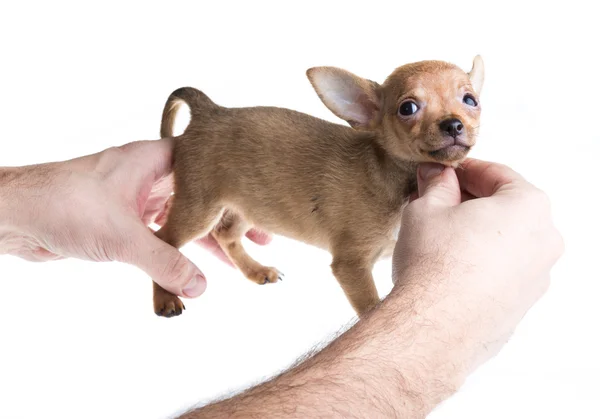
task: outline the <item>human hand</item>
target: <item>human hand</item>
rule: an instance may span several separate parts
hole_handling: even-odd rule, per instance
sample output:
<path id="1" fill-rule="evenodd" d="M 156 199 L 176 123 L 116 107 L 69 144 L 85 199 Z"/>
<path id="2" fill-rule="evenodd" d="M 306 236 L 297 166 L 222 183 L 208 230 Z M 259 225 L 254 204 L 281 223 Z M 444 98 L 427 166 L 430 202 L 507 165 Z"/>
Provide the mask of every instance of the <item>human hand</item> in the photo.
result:
<path id="1" fill-rule="evenodd" d="M 173 190 L 171 170 L 171 139 L 135 142 L 69 161 L 0 170 L 0 254 L 7 253 L 32 261 L 45 261 L 71 257 L 95 261 L 118 261 L 135 265 L 145 271 L 157 284 L 176 295 L 194 297 L 201 295 L 206 286 L 205 280 L 195 281 L 190 288 L 187 284 L 198 274 L 204 278 L 200 270 L 176 249 L 155 237 L 149 226 L 153 223 L 160 224 L 165 220 L 166 204 Z M 195 241 L 226 263 L 231 263 L 212 236 L 208 236 Z M 252 229 L 246 236 L 261 246 L 270 242 L 270 235 Z"/>
<path id="2" fill-rule="evenodd" d="M 469 159 L 458 169 L 446 168 L 440 173 L 441 166 L 427 164 L 420 167 L 418 176 L 419 198 L 411 202 L 404 213 L 398 243 L 393 256 L 395 287 L 399 293 L 405 293 L 427 328 L 429 339 L 436 335 L 452 363 L 458 366 L 467 374 L 496 354 L 508 339 L 524 315 L 543 294 L 550 284 L 550 270 L 563 252 L 564 246 L 562 237 L 553 225 L 549 200 L 546 195 L 509 168 L 501 165 Z"/>

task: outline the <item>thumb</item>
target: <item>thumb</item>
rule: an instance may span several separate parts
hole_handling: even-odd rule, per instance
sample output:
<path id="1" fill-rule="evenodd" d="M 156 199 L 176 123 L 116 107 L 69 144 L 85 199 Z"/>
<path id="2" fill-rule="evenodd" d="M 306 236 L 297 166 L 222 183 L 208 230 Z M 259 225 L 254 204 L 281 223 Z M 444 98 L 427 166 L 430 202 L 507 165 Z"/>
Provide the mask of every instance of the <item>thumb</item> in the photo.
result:
<path id="1" fill-rule="evenodd" d="M 200 296 L 206 290 L 206 280 L 203 273 L 177 249 L 171 246 L 155 236 L 151 230 L 145 226 L 141 226 L 130 242 L 131 249 L 127 252 L 130 256 L 129 260 L 125 262 L 135 265 L 145 272 L 159 285 L 166 290 L 176 295 L 191 298 Z"/>
<path id="2" fill-rule="evenodd" d="M 445 206 L 453 206 L 461 203 L 461 193 L 455 169 L 434 163 L 424 163 L 419 166 L 417 178 L 418 186 L 419 199 L 425 199 L 433 203 Z"/>

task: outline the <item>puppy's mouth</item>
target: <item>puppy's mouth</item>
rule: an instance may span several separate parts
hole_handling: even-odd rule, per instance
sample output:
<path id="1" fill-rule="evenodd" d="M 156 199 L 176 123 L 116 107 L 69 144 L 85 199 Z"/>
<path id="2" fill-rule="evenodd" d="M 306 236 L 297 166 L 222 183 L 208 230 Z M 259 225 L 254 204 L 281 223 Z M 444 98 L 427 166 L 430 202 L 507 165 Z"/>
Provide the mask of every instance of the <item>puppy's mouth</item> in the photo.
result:
<path id="1" fill-rule="evenodd" d="M 466 145 L 458 144 L 454 144 L 452 145 L 446 146 L 436 150 L 431 151 L 427 151 L 428 155 L 436 160 L 441 161 L 450 161 L 459 160 L 465 157 L 465 156 L 469 151 L 471 147 Z"/>
<path id="2" fill-rule="evenodd" d="M 442 162 L 449 162 L 461 160 L 467 155 L 471 148 L 467 141 L 461 136 L 455 137 L 445 136 L 443 140 L 442 144 L 437 144 L 435 149 L 433 150 L 422 149 L 422 152 L 437 161 Z"/>

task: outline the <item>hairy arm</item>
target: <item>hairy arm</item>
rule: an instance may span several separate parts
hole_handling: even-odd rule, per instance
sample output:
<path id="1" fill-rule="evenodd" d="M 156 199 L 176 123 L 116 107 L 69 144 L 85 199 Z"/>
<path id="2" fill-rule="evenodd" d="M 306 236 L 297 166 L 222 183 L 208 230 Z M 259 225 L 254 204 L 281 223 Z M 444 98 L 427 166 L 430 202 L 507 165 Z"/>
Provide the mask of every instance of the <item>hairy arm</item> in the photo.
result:
<path id="1" fill-rule="evenodd" d="M 8 253 L 18 246 L 17 245 L 15 225 L 19 223 L 20 211 L 16 210 L 15 206 L 16 196 L 16 191 L 19 184 L 23 182 L 23 172 L 17 168 L 8 168 L 0 167 L 0 255 Z"/>
<path id="2" fill-rule="evenodd" d="M 270 381 L 234 397 L 185 414 L 182 418 L 286 418 L 325 417 L 353 418 L 382 417 L 423 418 L 437 405 L 456 391 L 466 376 L 463 360 L 469 352 L 457 342 L 431 339 L 431 333 L 440 335 L 439 324 L 428 318 L 430 309 L 415 302 L 416 294 L 405 292 L 395 288 L 380 306 L 317 354 L 283 374 Z"/>
<path id="3" fill-rule="evenodd" d="M 208 417 L 278 417 L 318 417 L 324 415 L 328 417 L 424 417 L 439 401 L 448 396 L 457 388 L 462 379 L 448 358 L 435 357 L 432 351 L 444 351 L 436 346 L 420 344 L 428 339 L 420 332 L 419 322 L 407 313 L 413 313 L 415 296 L 394 290 L 378 309 L 365 319 L 354 326 L 320 352 L 275 379 L 235 397 L 187 414 L 185 418 Z M 28 213 L 22 205 L 25 195 L 30 206 L 40 202 L 33 194 L 45 202 L 53 183 L 51 173 L 39 176 L 44 166 L 37 166 L 33 172 L 30 168 L 0 168 L 0 253 L 22 253 L 25 247 L 29 250 L 28 259 L 42 255 L 37 240 L 27 240 L 34 247 L 22 243 L 27 234 L 21 234 L 20 229 L 27 226 Z M 426 350 L 414 351 L 421 346 Z"/>
<path id="4" fill-rule="evenodd" d="M 192 298 L 201 295 L 206 286 L 202 272 L 178 250 L 158 239 L 148 227 L 165 221 L 168 208 L 167 203 L 173 190 L 171 167 L 171 139 L 164 140 L 135 142 L 71 160 L 11 168 L 0 168 L 0 254 L 10 254 L 27 260 L 40 262 L 72 257 L 95 261 L 118 261 L 138 266 L 163 288 L 181 296 Z M 211 235 L 195 241 L 226 263 L 232 264 Z M 250 240 L 262 245 L 268 244 L 271 236 L 252 229 L 247 235 Z"/>
<path id="5" fill-rule="evenodd" d="M 421 167 L 419 178 L 419 198 L 406 207 L 393 259 L 394 288 L 385 300 L 362 320 L 320 352 L 274 379 L 236 396 L 187 413 L 181 418 L 294 418 L 317 417 L 361 418 L 386 417 L 422 418 L 457 390 L 472 371 L 495 355 L 508 340 L 521 319 L 549 286 L 549 271 L 563 251 L 562 238 L 553 225 L 547 197 L 517 174 L 504 166 L 469 159 L 459 175 L 452 169 L 439 170 L 426 166 Z M 514 222 L 514 213 L 519 213 L 518 223 Z"/>
<path id="6" fill-rule="evenodd" d="M 550 270 L 563 251 L 564 243 L 553 225 L 548 197 L 507 167 L 469 159 L 458 173 L 448 168 L 441 171 L 421 166 L 419 173 L 419 198 L 407 205 L 393 259 L 395 288 L 380 305 L 326 348 L 276 378 L 236 396 L 184 414 L 185 419 L 220 417 L 300 418 L 309 417 L 397 417 L 422 418 L 459 388 L 468 374 L 499 351 L 524 315 L 549 287 Z M 188 277 L 162 271 L 170 259 L 191 264 L 175 249 L 156 239 L 147 227 L 147 222 L 160 212 L 168 195 L 162 192 L 170 148 L 167 140 L 132 144 L 68 162 L 22 168 L 0 168 L 0 253 L 10 253 L 31 260 L 51 260 L 57 257 L 77 257 L 90 260 L 119 260 L 137 265 L 151 273 L 161 270 L 156 280 L 180 293 Z M 162 158 L 148 159 L 150 153 Z"/>
<path id="7" fill-rule="evenodd" d="M 11 174 L 9 170 L 4 168 L 0 168 L 0 254 L 4 254 L 2 243 L 5 241 L 4 236 L 6 235 L 6 231 L 10 222 L 8 219 L 9 216 L 7 200 L 8 198 L 8 185 L 10 181 Z"/>
<path id="8" fill-rule="evenodd" d="M 8 223 L 6 219 L 9 215 L 8 210 L 8 205 L 7 203 L 9 192 L 8 188 L 11 183 L 11 180 L 15 177 L 14 169 L 0 167 L 0 226 L 4 226 Z"/>

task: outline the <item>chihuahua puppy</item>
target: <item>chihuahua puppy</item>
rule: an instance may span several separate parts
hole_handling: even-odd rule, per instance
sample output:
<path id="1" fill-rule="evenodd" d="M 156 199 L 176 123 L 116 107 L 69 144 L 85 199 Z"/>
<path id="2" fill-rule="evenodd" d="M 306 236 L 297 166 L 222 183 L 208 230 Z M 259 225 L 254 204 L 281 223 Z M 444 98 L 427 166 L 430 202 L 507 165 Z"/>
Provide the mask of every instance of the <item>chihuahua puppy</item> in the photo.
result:
<path id="1" fill-rule="evenodd" d="M 480 56 L 476 56 L 468 73 L 450 63 L 439 61 L 422 61 L 398 67 L 381 85 L 336 67 L 315 67 L 307 70 L 307 77 L 325 106 L 351 126 L 336 124 L 292 110 L 274 107 L 227 108 L 215 103 L 199 90 L 187 87 L 174 91 L 167 100 L 163 113 L 161 137 L 173 137 L 172 129 L 177 110 L 183 102 L 189 106 L 191 119 L 183 134 L 175 138 L 173 156 L 174 190 L 165 224 L 154 234 L 177 249 L 196 238 L 212 234 L 236 267 L 249 279 L 258 284 L 275 283 L 281 276 L 277 269 L 261 265 L 247 254 L 240 240 L 252 226 L 328 250 L 332 256 L 331 269 L 359 318 L 380 302 L 371 272 L 376 261 L 392 254 L 403 208 L 416 188 L 416 165 L 421 162 L 436 162 L 455 167 L 463 160 L 476 142 L 480 113 L 479 97 L 484 79 L 484 66 Z M 184 307 L 180 299 L 154 283 L 154 307 L 156 315 L 168 317 L 179 315 Z"/>

